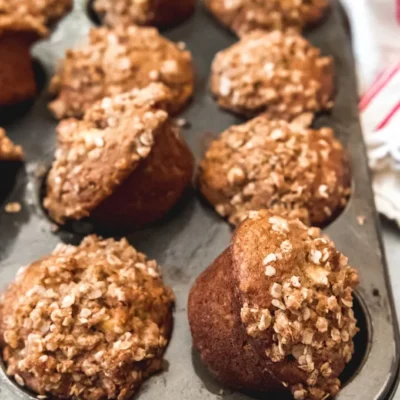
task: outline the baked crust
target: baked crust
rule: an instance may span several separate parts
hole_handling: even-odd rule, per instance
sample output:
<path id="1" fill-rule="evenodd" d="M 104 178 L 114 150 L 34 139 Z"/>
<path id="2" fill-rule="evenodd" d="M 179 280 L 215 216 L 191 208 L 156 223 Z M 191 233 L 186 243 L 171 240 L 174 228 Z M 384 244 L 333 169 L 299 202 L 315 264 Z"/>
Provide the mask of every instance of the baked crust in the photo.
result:
<path id="1" fill-rule="evenodd" d="M 259 29 L 267 31 L 277 30 L 296 29 L 300 31 L 307 27 L 314 25 L 321 21 L 329 8 L 329 0 L 239 0 L 204 0 L 204 4 L 209 11 L 225 26 L 240 36 L 255 30 Z"/>
<path id="2" fill-rule="evenodd" d="M 128 93 L 104 99 L 92 107 L 87 111 L 83 120 L 70 119 L 62 121 L 58 127 L 58 142 L 55 160 L 47 179 L 47 194 L 43 204 L 54 220 L 62 224 L 68 219 L 79 219 L 90 217 L 118 228 L 130 227 L 151 222 L 157 219 L 172 207 L 190 183 L 193 172 L 193 158 L 187 146 L 180 137 L 179 129 L 174 126 L 165 110 L 171 99 L 171 94 L 167 87 L 160 84 L 152 84 L 143 90 L 136 89 Z"/>
<path id="3" fill-rule="evenodd" d="M 72 0 L 0 0 L 0 35 L 5 32 L 14 31 L 27 31 L 36 34 L 37 38 L 48 34 L 48 26 L 56 22 L 63 17 L 66 13 L 72 9 Z"/>
<path id="4" fill-rule="evenodd" d="M 213 142 L 201 162 L 198 177 L 198 184 L 201 192 L 221 216 L 227 218 L 231 224 L 238 225 L 253 210 L 268 209 L 274 213 L 291 218 L 298 218 L 308 225 L 323 225 L 332 220 L 346 205 L 350 192 L 350 171 L 347 153 L 329 128 L 314 130 L 295 123 L 290 123 L 280 120 L 272 120 L 262 115 L 244 124 L 230 127 Z"/>
<path id="5" fill-rule="evenodd" d="M 189 18 L 195 9 L 196 1 L 194 0 L 128 0 L 94 0 L 94 9 L 100 16 L 102 20 L 106 25 L 114 27 L 124 25 L 124 26 L 137 25 L 153 25 L 159 27 L 166 27 L 180 23 Z"/>
<path id="6" fill-rule="evenodd" d="M 49 104 L 50 109 L 56 118 L 74 117 L 81 118 L 85 112 L 96 102 L 105 97 L 122 93 L 137 88 L 143 88 L 154 82 L 164 83 L 172 92 L 172 99 L 167 110 L 172 114 L 177 114 L 186 105 L 193 94 L 194 88 L 194 69 L 190 52 L 185 50 L 162 36 L 154 28 L 131 26 L 126 28 L 118 27 L 113 30 L 106 28 L 94 28 L 90 31 L 89 43 L 78 48 L 67 51 L 66 56 L 56 74 L 51 80 L 50 92 L 57 98 Z"/>
<path id="7" fill-rule="evenodd" d="M 331 57 L 325 57 L 321 56 L 320 50 L 313 46 L 302 36 L 292 31 L 284 33 L 277 31 L 267 33 L 260 31 L 256 31 L 244 36 L 238 43 L 216 54 L 212 65 L 211 80 L 211 91 L 222 108 L 251 117 L 266 111 L 271 117 L 290 120 L 306 112 L 315 113 L 331 109 L 333 105 L 332 98 L 334 93 L 333 70 L 333 61 Z"/>
<path id="8" fill-rule="evenodd" d="M 21 146 L 16 145 L 7 137 L 4 129 L 0 127 L 0 161 L 21 161 L 23 158 L 23 151 Z"/>
<path id="9" fill-rule="evenodd" d="M 147 376 L 161 369 L 163 353 L 168 343 L 172 324 L 172 309 L 174 298 L 171 290 L 164 286 L 155 261 L 138 252 L 123 239 L 119 242 L 112 239 L 102 240 L 95 236 L 89 236 L 77 247 L 60 244 L 52 254 L 21 270 L 2 298 L 0 309 L 0 340 L 8 375 L 14 377 L 17 383 L 25 386 L 41 395 L 51 394 L 61 398 L 78 398 L 86 400 L 113 399 L 124 400 L 130 398 Z"/>
<path id="10" fill-rule="evenodd" d="M 233 236 L 230 247 L 196 282 L 191 291 L 189 299 L 189 320 L 191 325 L 194 344 L 217 377 L 224 374 L 223 363 L 218 354 L 229 358 L 243 360 L 243 366 L 248 364 L 244 354 L 230 344 L 240 328 L 244 329 L 246 340 L 251 346 L 255 359 L 253 365 L 261 365 L 277 380 L 290 389 L 296 400 L 310 399 L 321 400 L 330 395 L 336 395 L 340 388 L 339 375 L 350 360 L 354 351 L 352 339 L 358 331 L 353 311 L 353 300 L 352 293 L 358 282 L 357 272 L 348 265 L 348 259 L 337 251 L 333 243 L 316 228 L 308 228 L 298 220 L 287 220 L 263 210 L 252 214 L 238 228 Z M 231 294 L 218 294 L 228 300 L 233 298 L 237 305 L 229 309 L 224 301 L 216 301 L 198 300 L 205 290 L 209 296 L 214 287 Z M 231 329 L 220 329 L 218 334 L 211 326 L 210 320 L 227 318 L 232 321 L 231 309 L 236 315 Z M 253 381 L 250 377 L 241 381 L 241 387 L 247 389 L 252 388 Z M 229 276 L 229 269 L 232 274 L 231 284 L 224 282 L 224 276 Z M 214 273 L 214 280 L 208 282 L 209 290 L 203 282 Z M 267 384 L 263 391 L 269 392 L 276 386 Z M 197 323 L 198 315 L 204 324 Z M 216 274 L 214 269 L 219 269 L 220 273 Z"/>

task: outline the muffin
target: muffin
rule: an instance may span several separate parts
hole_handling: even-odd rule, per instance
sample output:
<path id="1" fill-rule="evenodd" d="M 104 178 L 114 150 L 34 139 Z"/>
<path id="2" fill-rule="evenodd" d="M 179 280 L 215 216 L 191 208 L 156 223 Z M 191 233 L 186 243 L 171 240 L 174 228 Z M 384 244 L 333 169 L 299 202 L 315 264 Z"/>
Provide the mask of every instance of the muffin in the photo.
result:
<path id="1" fill-rule="evenodd" d="M 241 36 L 257 29 L 268 31 L 276 30 L 295 29 L 300 31 L 305 28 L 316 24 L 322 20 L 329 8 L 329 0 L 267 0 L 263 1 L 257 0 L 204 0 L 204 4 L 216 19 L 239 36 Z"/>
<path id="2" fill-rule="evenodd" d="M 195 9 L 196 1 L 194 0 L 128 0 L 94 0 L 94 9 L 101 19 L 106 25 L 114 27 L 124 25 L 124 26 L 137 25 L 153 25 L 159 27 L 165 27 L 177 24 L 189 18 Z"/>
<path id="3" fill-rule="evenodd" d="M 59 19 L 69 10 L 72 5 L 72 0 L 0 0 L 0 59 L 3 60 L 0 67 L 0 85 L 2 89 L 0 92 L 0 107 L 12 106 L 30 99 L 35 96 L 37 90 L 30 51 L 30 49 L 34 42 L 48 34 L 48 25 L 55 22 Z"/>
<path id="4" fill-rule="evenodd" d="M 194 69 L 190 52 L 160 36 L 156 29 L 143 27 L 132 26 L 127 28 L 118 27 L 114 30 L 106 28 L 96 28 L 91 30 L 89 37 L 89 43 L 77 49 L 67 51 L 66 56 L 58 72 L 51 81 L 50 91 L 56 98 L 50 104 L 50 109 L 56 118 L 74 117 L 79 118 L 96 102 L 105 97 L 122 93 L 137 88 L 143 88 L 154 82 L 163 83 L 171 89 L 172 101 L 169 105 L 168 110 L 171 114 L 176 114 L 181 111 L 193 94 L 194 86 Z"/>
<path id="5" fill-rule="evenodd" d="M 296 400 L 310 399 L 321 400 L 337 394 L 340 389 L 339 376 L 352 357 L 354 351 L 353 338 L 358 330 L 353 310 L 353 291 L 358 283 L 358 273 L 348 265 L 348 259 L 336 250 L 335 245 L 316 228 L 308 228 L 298 220 L 288 220 L 263 210 L 254 213 L 238 227 L 227 250 L 205 271 L 197 279 L 190 292 L 188 306 L 188 312 L 194 347 L 198 350 L 202 359 L 211 372 L 222 382 L 234 388 L 250 390 L 261 390 L 267 393 L 290 390 Z"/>
<path id="6" fill-rule="evenodd" d="M 346 205 L 350 192 L 350 171 L 347 153 L 329 128 L 311 129 L 281 120 L 272 120 L 262 115 L 241 125 L 233 126 L 224 131 L 218 139 L 212 142 L 199 166 L 198 183 L 200 191 L 220 215 L 228 219 L 231 224 L 237 225 L 246 218 L 249 212 L 268 208 L 271 212 L 290 218 L 299 218 L 304 224 L 321 226 L 332 220 Z"/>
<path id="7" fill-rule="evenodd" d="M 7 137 L 4 129 L 0 128 L 0 161 L 21 161 L 23 158 L 23 151 L 21 146 L 16 145 Z"/>
<path id="8" fill-rule="evenodd" d="M 211 91 L 222 108 L 250 117 L 265 112 L 277 118 L 291 119 L 305 112 L 315 113 L 330 109 L 333 105 L 332 99 L 334 90 L 333 73 L 333 61 L 331 57 L 325 57 L 321 56 L 320 50 L 314 47 L 304 38 L 294 32 L 283 33 L 279 31 L 268 33 L 256 31 L 243 37 L 239 42 L 228 48 L 217 53 L 212 65 L 211 82 Z"/>
<path id="9" fill-rule="evenodd" d="M 52 395 L 61 398 L 91 400 L 108 399 L 128 400 L 147 377 L 162 369 L 162 358 L 170 336 L 172 324 L 172 310 L 174 299 L 172 291 L 165 287 L 158 271 L 157 263 L 131 247 L 125 239 L 118 241 L 111 239 L 103 240 L 95 236 L 88 236 L 78 247 L 61 244 L 48 256 L 20 270 L 15 281 L 8 288 L 2 297 L 0 305 L 0 339 L 7 375 L 14 378 L 17 383 L 43 396 Z"/>
<path id="10" fill-rule="evenodd" d="M 61 224 L 69 220 L 78 220 L 88 217 L 106 227 L 127 229 L 148 224 L 160 218 L 173 207 L 191 182 L 194 166 L 193 156 L 180 135 L 180 130 L 170 119 L 165 109 L 172 100 L 171 92 L 161 84 L 152 84 L 144 89 L 135 89 L 128 93 L 105 98 L 88 109 L 83 120 L 69 119 L 62 121 L 57 128 L 58 142 L 54 162 L 47 179 L 47 194 L 43 204 L 55 221 Z"/>

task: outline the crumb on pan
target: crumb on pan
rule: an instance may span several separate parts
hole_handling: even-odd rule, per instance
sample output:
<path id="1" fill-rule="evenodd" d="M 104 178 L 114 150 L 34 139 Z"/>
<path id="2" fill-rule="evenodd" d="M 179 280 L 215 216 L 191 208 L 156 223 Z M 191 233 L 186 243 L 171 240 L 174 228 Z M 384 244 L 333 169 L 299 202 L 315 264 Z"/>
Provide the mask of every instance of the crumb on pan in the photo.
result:
<path id="1" fill-rule="evenodd" d="M 0 161 L 22 161 L 24 154 L 21 146 L 16 145 L 7 137 L 4 129 L 0 128 Z"/>

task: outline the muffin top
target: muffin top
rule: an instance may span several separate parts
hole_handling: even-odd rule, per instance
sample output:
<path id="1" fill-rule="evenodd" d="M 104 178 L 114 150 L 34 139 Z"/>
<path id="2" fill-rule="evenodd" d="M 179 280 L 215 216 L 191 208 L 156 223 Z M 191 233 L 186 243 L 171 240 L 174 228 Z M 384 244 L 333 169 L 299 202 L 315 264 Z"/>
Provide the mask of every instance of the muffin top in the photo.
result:
<path id="1" fill-rule="evenodd" d="M 72 0 L 0 0 L 0 32 L 11 30 L 34 31 L 40 36 L 48 34 L 47 27 L 51 24 L 56 22 L 64 16 L 72 7 Z"/>
<path id="2" fill-rule="evenodd" d="M 153 28 L 131 26 L 127 28 L 119 27 L 114 30 L 106 28 L 95 28 L 91 30 L 89 37 L 89 43 L 77 49 L 67 51 L 66 56 L 58 72 L 51 81 L 50 90 L 57 98 L 50 104 L 50 109 L 57 118 L 72 117 L 80 118 L 93 103 L 105 97 L 125 92 L 137 88 L 143 88 L 153 82 L 161 82 L 170 88 L 172 95 L 172 100 L 168 107 L 168 111 L 174 114 L 181 110 L 193 93 L 194 73 L 190 52 L 182 49 L 177 45 L 163 37 Z"/>
<path id="3" fill-rule="evenodd" d="M 292 218 L 300 218 L 305 224 L 320 225 L 330 220 L 346 204 L 350 189 L 350 175 L 346 153 L 339 141 L 335 140 L 332 129 L 324 128 L 316 130 L 305 128 L 300 125 L 280 120 L 271 120 L 265 116 L 260 116 L 244 124 L 230 127 L 216 140 L 212 143 L 200 165 L 199 181 L 200 189 L 207 199 L 213 204 L 220 215 L 227 217 L 232 224 L 237 225 L 248 215 L 249 211 L 267 208 L 275 213 Z"/>
<path id="4" fill-rule="evenodd" d="M 171 98 L 171 92 L 163 84 L 150 84 L 146 89 L 135 89 L 127 93 L 105 98 L 88 109 L 83 120 L 69 119 L 60 122 L 57 129 L 58 140 L 55 159 L 47 180 L 47 195 L 43 204 L 54 220 L 61 223 L 67 218 L 80 219 L 85 217 L 124 181 L 150 153 L 155 139 L 169 122 L 168 113 L 164 111 Z"/>
<path id="5" fill-rule="evenodd" d="M 243 37 L 239 42 L 217 54 L 212 64 L 211 89 L 220 106 L 238 113 L 252 116 L 266 111 L 272 115 L 286 119 L 291 119 L 305 112 L 317 112 L 331 108 L 333 104 L 331 100 L 333 92 L 333 63 L 331 57 L 322 57 L 319 49 L 315 48 L 305 39 L 295 32 L 283 33 L 279 31 L 268 33 L 256 31 Z"/>
<path id="6" fill-rule="evenodd" d="M 195 8 L 196 0 L 106 0 L 94 0 L 94 9 L 100 16 L 103 22 L 109 26 L 118 26 L 120 25 L 129 26 L 134 24 L 139 25 L 152 25 L 164 27 L 183 20 L 190 16 Z"/>
<path id="7" fill-rule="evenodd" d="M 21 146 L 18 146 L 13 143 L 6 135 L 5 129 L 1 128 L 0 129 L 0 161 L 18 161 L 22 160 L 23 156 L 23 151 Z"/>
<path id="8" fill-rule="evenodd" d="M 272 361 L 275 366 L 272 372 L 282 381 L 288 383 L 296 400 L 309 399 L 323 399 L 338 392 L 340 383 L 337 377 L 343 369 L 344 363 L 349 362 L 354 351 L 352 338 L 358 331 L 353 311 L 353 290 L 359 282 L 357 272 L 349 266 L 347 258 L 337 251 L 334 244 L 316 228 L 308 228 L 298 220 L 287 220 L 263 210 L 252 214 L 236 231 L 233 237 L 231 247 L 233 274 L 238 286 L 237 294 L 241 307 L 241 319 L 252 342 L 262 356 Z"/>
<path id="9" fill-rule="evenodd" d="M 63 244 L 58 246 L 52 254 L 20 270 L 15 281 L 3 295 L 0 308 L 0 339 L 7 368 L 7 374 L 13 376 L 19 385 L 24 385 L 40 394 L 50 393 L 65 398 L 78 397 L 87 400 L 96 400 L 101 398 L 125 400 L 135 391 L 146 376 L 160 368 L 162 355 L 168 341 L 171 327 L 171 311 L 174 299 L 171 290 L 164 287 L 156 262 L 148 259 L 129 245 L 125 239 L 118 241 L 112 239 L 102 240 L 95 236 L 89 236 L 77 247 Z"/>
<path id="10" fill-rule="evenodd" d="M 221 22 L 240 36 L 257 29 L 268 30 L 284 30 L 288 28 L 293 28 L 301 30 L 306 26 L 315 24 L 320 21 L 329 7 L 328 0 L 226 0 L 203 0 L 206 6 Z"/>

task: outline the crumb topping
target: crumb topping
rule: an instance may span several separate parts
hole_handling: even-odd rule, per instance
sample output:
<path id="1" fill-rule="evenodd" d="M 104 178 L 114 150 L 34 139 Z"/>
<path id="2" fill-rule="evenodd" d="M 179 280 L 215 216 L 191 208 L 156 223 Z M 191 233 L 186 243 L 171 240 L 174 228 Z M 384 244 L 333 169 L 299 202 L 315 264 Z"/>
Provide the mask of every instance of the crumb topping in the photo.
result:
<path id="1" fill-rule="evenodd" d="M 105 0 L 95 0 L 94 7 L 97 12 L 101 14 L 104 14 L 106 23 L 111 26 L 116 26 L 120 24 L 129 26 L 133 21 L 139 25 L 145 25 L 155 19 L 154 11 L 155 5 L 155 0 L 119 0 L 115 1 Z"/>
<path id="2" fill-rule="evenodd" d="M 92 210 L 114 191 L 137 167 L 149 155 L 156 137 L 164 128 L 169 120 L 165 109 L 171 98 L 170 90 L 161 84 L 152 84 L 143 90 L 135 89 L 128 93 L 105 98 L 88 109 L 83 120 L 69 119 L 62 121 L 57 127 L 58 141 L 55 159 L 47 180 L 47 195 L 44 201 L 44 205 L 56 221 L 62 223 L 68 218 L 79 219 L 88 216 Z"/>
<path id="3" fill-rule="evenodd" d="M 57 21 L 72 8 L 72 0 L 0 0 L 0 31 L 12 29 L 19 30 L 31 30 L 36 32 L 40 35 L 44 35 L 48 33 L 47 28 L 48 25 Z"/>
<path id="4" fill-rule="evenodd" d="M 211 145 L 200 165 L 200 188 L 207 198 L 209 191 L 218 193 L 212 200 L 218 213 L 236 225 L 246 218 L 250 211 L 266 208 L 275 213 L 292 218 L 298 218 L 307 224 L 322 224 L 346 204 L 350 192 L 348 166 L 343 147 L 334 137 L 332 130 L 327 128 L 313 130 L 278 120 L 270 120 L 265 116 L 260 116 L 244 124 L 230 127 Z M 271 268 L 268 273 L 274 274 Z"/>
<path id="5" fill-rule="evenodd" d="M 23 156 L 23 151 L 21 146 L 18 146 L 13 143 L 6 135 L 6 133 L 4 129 L 0 128 L 0 161 L 18 161 L 22 160 Z"/>
<path id="6" fill-rule="evenodd" d="M 276 117 L 278 116 L 289 120 L 305 112 L 316 112 L 329 109 L 334 105 L 331 99 L 333 88 L 333 65 L 332 58 L 321 56 L 320 50 L 314 47 L 304 38 L 293 32 L 283 33 L 279 31 L 268 33 L 257 31 L 243 37 L 238 43 L 217 54 L 212 65 L 211 88 L 221 107 L 240 113 L 252 115 L 267 111 Z"/>
<path id="7" fill-rule="evenodd" d="M 120 27 L 113 30 L 106 28 L 95 28 L 91 30 L 89 37 L 89 43 L 78 48 L 67 51 L 66 56 L 58 72 L 51 81 L 50 90 L 57 98 L 50 104 L 50 109 L 57 118 L 62 118 L 71 116 L 80 118 L 93 103 L 105 97 L 122 93 L 137 88 L 143 88 L 154 82 L 161 82 L 170 88 L 172 95 L 172 100 L 168 107 L 170 112 L 175 114 L 186 104 L 193 92 L 194 73 L 190 51 L 183 50 L 177 45 L 164 38 L 153 28 L 131 26 L 127 28 Z"/>
<path id="8" fill-rule="evenodd" d="M 126 240 L 116 241 L 112 239 L 102 240 L 94 235 L 84 239 L 80 246 L 59 245 L 51 255 L 20 271 L 15 282 L 3 296 L 0 317 L 4 358 L 7 365 L 7 374 L 14 377 L 18 384 L 30 386 L 30 382 L 35 381 L 33 389 L 41 395 L 48 393 L 70 398 L 79 398 L 87 400 L 110 399 L 126 400 L 130 397 L 149 374 L 161 369 L 162 357 L 169 338 L 173 297 L 172 291 L 164 287 L 156 261 L 147 259 L 145 255 L 136 251 Z"/>
<path id="9" fill-rule="evenodd" d="M 264 211 L 260 211 L 238 228 L 233 241 L 233 260 L 241 259 L 239 263 L 235 263 L 235 273 L 240 283 L 241 317 L 249 336 L 259 341 L 264 349 L 266 356 L 275 364 L 292 357 L 297 368 L 307 374 L 303 383 L 291 383 L 291 389 L 296 400 L 310 399 L 323 399 L 338 392 L 340 383 L 335 372 L 339 365 L 349 362 L 354 351 L 352 339 L 358 330 L 353 311 L 353 291 L 359 281 L 357 271 L 349 266 L 348 259 L 336 250 L 334 243 L 325 236 L 316 228 L 308 228 L 298 220 L 287 220 Z M 249 231 L 257 224 L 259 231 L 255 234 Z M 272 267 L 275 272 L 272 276 L 269 272 Z M 245 253 L 242 247 L 247 244 Z"/>
<path id="10" fill-rule="evenodd" d="M 318 22 L 329 7 L 328 0 L 270 0 L 266 1 L 260 0 L 205 0 L 206 6 L 226 25 L 227 25 L 240 36 L 257 29 L 268 30 L 284 30 L 288 28 L 295 28 L 301 30 L 306 26 Z"/>

